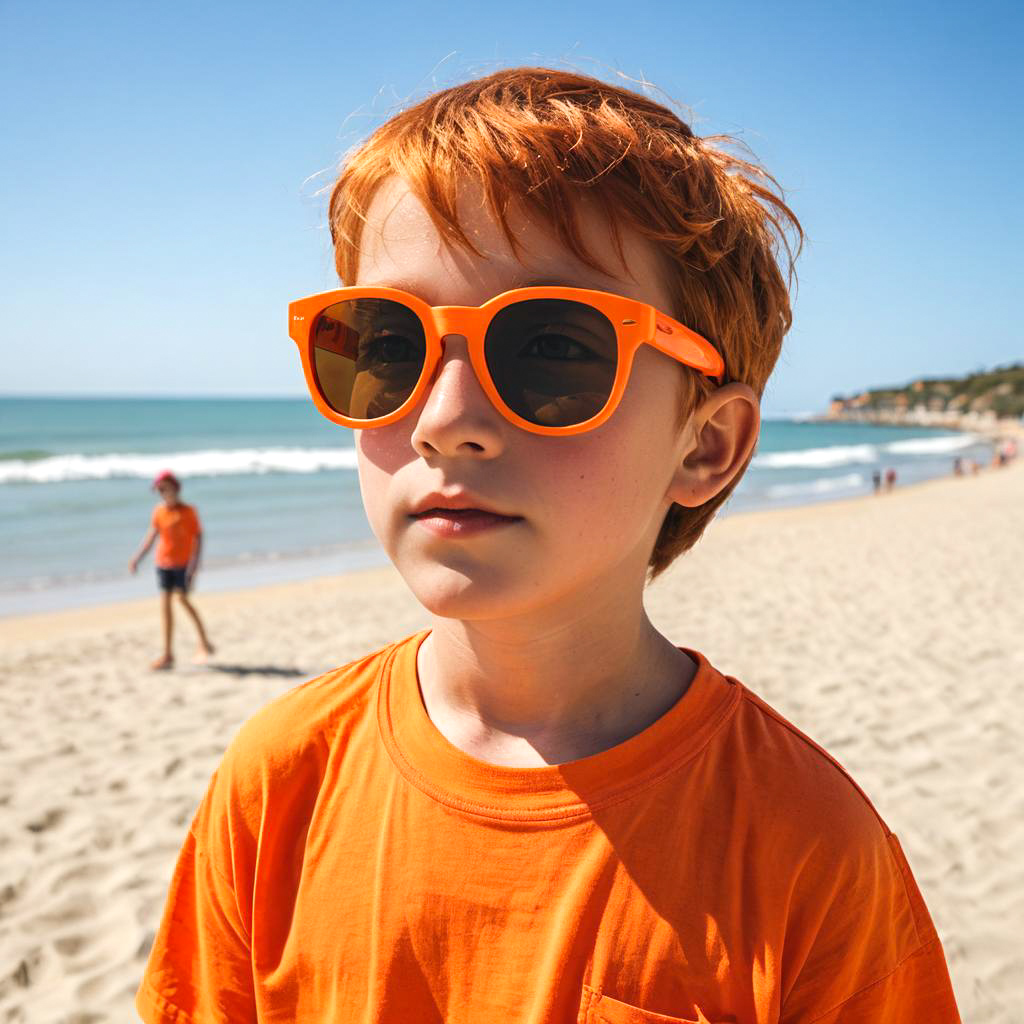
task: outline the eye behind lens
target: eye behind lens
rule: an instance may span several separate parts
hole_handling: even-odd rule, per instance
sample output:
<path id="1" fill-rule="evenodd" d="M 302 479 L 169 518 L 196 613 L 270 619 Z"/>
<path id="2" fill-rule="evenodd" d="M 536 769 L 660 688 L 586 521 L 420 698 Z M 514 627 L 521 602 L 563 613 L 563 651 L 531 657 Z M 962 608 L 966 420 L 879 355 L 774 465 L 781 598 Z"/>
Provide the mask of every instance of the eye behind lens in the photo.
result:
<path id="1" fill-rule="evenodd" d="M 330 408 L 343 415 L 358 419 L 375 419 L 389 415 L 401 407 L 413 392 L 421 374 L 426 356 L 425 331 L 418 315 L 403 304 L 392 300 L 372 298 L 341 301 L 329 307 L 320 314 L 311 333 L 311 360 L 318 389 Z"/>
<path id="2" fill-rule="evenodd" d="M 559 361 L 575 360 L 582 361 L 602 358 L 595 349 L 600 345 L 588 345 L 589 338 L 585 340 L 578 340 L 568 334 L 550 331 L 535 334 L 526 340 L 520 353 L 521 357 L 529 357 Z"/>
<path id="3" fill-rule="evenodd" d="M 513 303 L 497 312 L 488 326 L 484 345 L 487 368 L 501 398 L 512 411 L 529 422 L 548 427 L 573 426 L 595 417 L 606 405 L 613 388 L 618 366 L 618 342 L 615 327 L 602 312 L 584 303 L 560 299 L 535 299 Z"/>

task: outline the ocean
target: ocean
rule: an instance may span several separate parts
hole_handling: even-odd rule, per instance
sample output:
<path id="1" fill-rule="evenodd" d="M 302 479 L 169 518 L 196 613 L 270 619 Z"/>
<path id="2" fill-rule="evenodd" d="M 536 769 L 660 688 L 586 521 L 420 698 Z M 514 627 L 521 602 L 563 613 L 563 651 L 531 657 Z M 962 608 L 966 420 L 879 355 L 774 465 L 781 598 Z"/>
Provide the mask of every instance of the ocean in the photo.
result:
<path id="1" fill-rule="evenodd" d="M 148 483 L 159 470 L 169 467 L 185 481 L 183 499 L 198 506 L 204 529 L 204 553 L 198 588 L 208 590 L 327 574 L 385 562 L 361 508 L 352 432 L 323 420 L 307 399 L 100 399 L 0 398 L 0 616 L 139 597 L 155 593 L 151 560 L 132 578 L 127 565 L 146 531 L 154 499 Z M 949 473 L 956 456 L 988 462 L 992 447 L 982 438 L 944 430 L 796 420 L 765 420 L 754 462 L 724 510 L 726 515 L 754 508 L 831 500 L 870 492 L 872 471 L 893 467 L 901 485 Z"/>

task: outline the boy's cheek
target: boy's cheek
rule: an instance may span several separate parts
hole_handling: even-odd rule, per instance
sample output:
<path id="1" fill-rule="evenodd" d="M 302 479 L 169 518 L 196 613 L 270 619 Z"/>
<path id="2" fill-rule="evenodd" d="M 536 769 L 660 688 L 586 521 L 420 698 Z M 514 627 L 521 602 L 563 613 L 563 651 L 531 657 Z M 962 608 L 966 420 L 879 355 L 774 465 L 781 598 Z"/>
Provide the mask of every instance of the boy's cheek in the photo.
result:
<path id="1" fill-rule="evenodd" d="M 365 468 L 368 475 L 371 471 L 390 477 L 396 475 L 402 467 L 419 458 L 411 442 L 411 435 L 405 420 L 390 426 L 355 432 L 355 445 L 357 453 L 357 462 L 361 479 Z"/>
<path id="2" fill-rule="evenodd" d="M 389 548 L 386 510 L 387 506 L 386 498 L 387 488 L 390 478 L 383 477 L 371 468 L 367 468 L 360 464 L 358 471 L 360 490 L 364 511 L 373 534 L 385 549 Z"/>
<path id="3" fill-rule="evenodd" d="M 396 477 L 404 466 L 417 457 L 406 437 L 404 444 L 397 435 L 397 431 L 390 428 L 382 428 L 372 431 L 359 431 L 356 436 L 357 468 L 359 483 L 365 511 L 375 532 L 383 527 L 389 506 L 397 503 L 392 496 L 396 489 Z"/>

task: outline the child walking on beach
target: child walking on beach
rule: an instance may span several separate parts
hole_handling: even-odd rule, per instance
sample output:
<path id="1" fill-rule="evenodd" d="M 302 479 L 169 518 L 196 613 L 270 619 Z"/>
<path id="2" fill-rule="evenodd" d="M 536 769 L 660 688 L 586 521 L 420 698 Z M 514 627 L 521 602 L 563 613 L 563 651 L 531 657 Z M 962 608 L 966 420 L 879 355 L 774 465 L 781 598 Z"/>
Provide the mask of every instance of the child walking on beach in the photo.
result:
<path id="1" fill-rule="evenodd" d="M 361 495 L 376 536 L 429 617 L 430 627 L 295 688 L 256 713 L 234 737 L 186 833 L 136 1004 L 145 1022 L 365 1021 L 380 1024 L 695 1024 L 951 1024 L 959 1019 L 939 938 L 897 838 L 841 764 L 742 683 L 654 628 L 643 607 L 644 586 L 694 544 L 748 467 L 759 434 L 759 401 L 790 323 L 788 238 L 802 232 L 770 177 L 719 139 L 699 137 L 670 110 L 642 95 L 570 72 L 520 67 L 441 91 L 391 118 L 347 158 L 330 200 L 330 223 L 342 288 L 293 302 L 289 322 L 316 408 L 355 432 Z M 697 601 L 714 584 L 694 571 L 688 580 Z"/>
<path id="2" fill-rule="evenodd" d="M 155 479 L 152 486 L 163 500 L 153 510 L 150 527 L 130 565 L 131 572 L 136 573 L 139 563 L 159 538 L 155 558 L 158 583 L 161 593 L 163 654 L 150 665 L 155 671 L 173 668 L 174 661 L 172 645 L 173 623 L 173 594 L 177 593 L 181 605 L 191 618 L 198 633 L 199 647 L 194 661 L 201 664 L 214 652 L 198 612 L 187 596 L 198 568 L 202 542 L 202 532 L 196 508 L 180 501 L 181 483 L 171 471 L 163 471 Z"/>

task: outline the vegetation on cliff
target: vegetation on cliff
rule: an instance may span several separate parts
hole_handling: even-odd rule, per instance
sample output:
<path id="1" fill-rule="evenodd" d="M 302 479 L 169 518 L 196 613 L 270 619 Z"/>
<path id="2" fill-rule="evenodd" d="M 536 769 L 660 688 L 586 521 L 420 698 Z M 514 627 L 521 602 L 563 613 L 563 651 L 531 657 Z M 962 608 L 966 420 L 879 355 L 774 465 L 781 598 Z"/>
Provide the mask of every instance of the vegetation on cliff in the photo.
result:
<path id="1" fill-rule="evenodd" d="M 958 416 L 969 414 L 992 416 L 996 418 L 1018 418 L 1024 415 L 1024 363 L 1016 363 L 986 371 L 979 371 L 960 378 L 921 378 L 901 387 L 874 388 L 851 396 L 834 396 L 829 409 L 830 416 L 871 419 L 877 416 L 890 417 L 914 412 Z"/>

